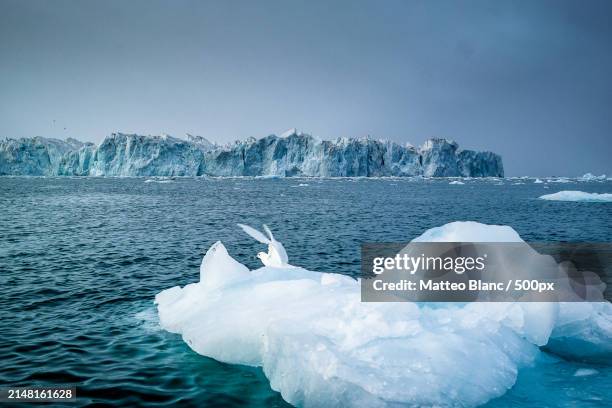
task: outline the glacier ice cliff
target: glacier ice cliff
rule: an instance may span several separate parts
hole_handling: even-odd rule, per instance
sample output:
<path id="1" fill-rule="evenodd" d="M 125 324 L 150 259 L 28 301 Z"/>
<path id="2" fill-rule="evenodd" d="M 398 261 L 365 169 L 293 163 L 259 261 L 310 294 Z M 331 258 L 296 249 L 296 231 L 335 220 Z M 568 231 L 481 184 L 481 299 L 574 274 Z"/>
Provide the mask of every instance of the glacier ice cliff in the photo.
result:
<path id="1" fill-rule="evenodd" d="M 31 175 L 35 176 L 56 175 L 83 176 L 238 176 L 372 177 L 389 176 L 460 177 L 504 177 L 502 158 L 494 153 L 460 149 L 457 143 L 444 139 L 429 139 L 421 148 L 368 138 L 340 138 L 333 141 L 317 139 L 293 130 L 280 136 L 272 135 L 259 139 L 251 138 L 225 145 L 215 144 L 200 136 L 187 135 L 187 140 L 168 136 L 145 136 L 133 134 L 113 133 L 98 145 L 80 142 L 74 139 L 60 140 L 40 137 L 2 140 L 0 144 L 0 175 Z"/>
<path id="2" fill-rule="evenodd" d="M 0 175 L 28 175 L 37 176 L 58 174 L 62 162 L 65 157 L 75 152 L 78 152 L 87 145 L 75 139 L 70 138 L 64 141 L 60 140 L 40 137 L 33 138 L 11 139 L 0 141 Z"/>

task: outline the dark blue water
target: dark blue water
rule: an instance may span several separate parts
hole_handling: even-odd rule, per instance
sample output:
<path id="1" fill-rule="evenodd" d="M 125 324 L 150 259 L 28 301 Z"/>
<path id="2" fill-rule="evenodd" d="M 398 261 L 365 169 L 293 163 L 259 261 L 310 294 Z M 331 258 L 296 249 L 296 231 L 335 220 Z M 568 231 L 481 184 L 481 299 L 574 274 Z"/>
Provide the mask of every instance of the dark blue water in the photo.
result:
<path id="1" fill-rule="evenodd" d="M 182 403 L 201 406 L 286 406 L 280 395 L 272 391 L 260 369 L 223 364 L 195 354 L 175 335 L 159 330 L 152 300 L 161 290 L 199 280 L 199 264 L 204 251 L 217 240 L 222 240 L 233 257 L 251 267 L 259 266 L 254 254 L 263 248 L 234 226 L 238 222 L 256 226 L 266 222 L 286 247 L 292 264 L 315 270 L 357 275 L 359 268 L 359 243 L 367 241 L 408 241 L 428 229 L 459 219 L 512 226 L 527 241 L 612 241 L 612 203 L 576 203 L 539 201 L 537 196 L 563 190 L 612 192 L 612 183 L 533 184 L 507 180 L 501 185 L 492 181 L 469 181 L 464 185 L 449 185 L 447 180 L 430 181 L 353 179 L 320 180 L 272 179 L 179 179 L 165 183 L 144 183 L 144 179 L 52 178 L 0 178 L 0 362 L 0 385 L 77 384 L 78 406 L 98 402 L 121 405 Z M 594 366 L 561 360 L 545 353 L 535 366 L 522 371 L 514 388 L 490 406 L 607 406 L 610 402 L 612 371 L 608 366 L 598 366 L 596 375 L 573 377 L 577 369 Z"/>

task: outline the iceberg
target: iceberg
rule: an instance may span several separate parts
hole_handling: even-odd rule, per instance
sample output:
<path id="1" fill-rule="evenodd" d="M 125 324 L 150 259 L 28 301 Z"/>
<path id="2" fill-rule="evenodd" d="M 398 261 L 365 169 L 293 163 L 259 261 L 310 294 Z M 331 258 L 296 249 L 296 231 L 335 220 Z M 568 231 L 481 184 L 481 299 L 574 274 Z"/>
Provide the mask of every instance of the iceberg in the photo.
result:
<path id="1" fill-rule="evenodd" d="M 63 158 L 73 152 L 90 146 L 90 144 L 86 144 L 70 138 L 65 141 L 51 138 L 37 137 L 31 138 L 7 139 L 0 142 L 0 175 L 22 175 L 43 176 L 54 175 L 58 174 L 58 169 Z"/>
<path id="2" fill-rule="evenodd" d="M 608 302 L 575 304 L 539 303 L 474 303 L 464 304 L 366 303 L 360 301 L 360 282 L 344 275 L 311 271 L 298 267 L 267 267 L 251 270 L 231 257 L 221 242 L 216 242 L 205 255 L 200 268 L 200 281 L 182 287 L 176 286 L 159 293 L 155 298 L 161 327 L 180 335 L 195 352 L 226 363 L 261 366 L 273 389 L 279 391 L 284 399 L 295 406 L 366 406 L 383 407 L 404 404 L 412 406 L 476 406 L 504 394 L 515 382 L 520 369 L 533 363 L 544 345 L 561 355 L 571 355 L 571 349 L 580 341 L 583 357 L 603 357 L 612 350 L 609 340 L 612 333 L 612 306 Z M 512 227 L 480 224 L 475 222 L 454 222 L 426 231 L 413 242 L 524 242 Z"/>
<path id="3" fill-rule="evenodd" d="M 591 173 L 586 173 L 577 180 L 582 181 L 605 181 L 607 177 L 605 174 L 603 174 L 599 176 L 597 176 Z"/>
<path id="4" fill-rule="evenodd" d="M 581 368 L 577 370 L 576 371 L 574 374 L 575 377 L 579 377 L 595 375 L 599 373 L 598 370 L 594 369 L 585 368 Z"/>
<path id="5" fill-rule="evenodd" d="M 591 193 L 580 191 L 575 191 L 566 190 L 555 193 L 543 195 L 539 197 L 540 199 L 554 201 L 563 201 L 586 202 L 612 202 L 612 193 Z"/>
<path id="6" fill-rule="evenodd" d="M 457 143 L 444 139 L 427 140 L 420 149 L 408 144 L 402 145 L 385 140 L 340 138 L 333 141 L 318 139 L 291 129 L 280 136 L 272 135 L 260 139 L 250 138 L 225 145 L 215 144 L 200 136 L 187 135 L 187 140 L 166 135 L 158 136 L 145 136 L 133 134 L 113 133 L 98 145 L 79 142 L 73 139 L 63 141 L 38 137 L 30 139 L 7 139 L 0 142 L 0 175 L 129 176 L 185 176 L 326 177 L 383 177 L 387 176 L 408 177 L 414 176 L 437 177 L 504 177 L 502 158 L 494 153 L 460 150 Z"/>
<path id="7" fill-rule="evenodd" d="M 172 179 L 166 178 L 159 178 L 155 179 L 147 179 L 143 182 L 146 183 L 159 183 L 163 184 L 172 183 L 173 181 Z"/>

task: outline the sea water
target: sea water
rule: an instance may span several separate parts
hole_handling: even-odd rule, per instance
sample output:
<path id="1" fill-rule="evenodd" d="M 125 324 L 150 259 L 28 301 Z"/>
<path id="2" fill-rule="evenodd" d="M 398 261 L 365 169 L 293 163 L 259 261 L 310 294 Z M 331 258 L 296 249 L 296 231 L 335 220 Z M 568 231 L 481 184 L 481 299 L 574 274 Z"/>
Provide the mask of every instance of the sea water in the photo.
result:
<path id="1" fill-rule="evenodd" d="M 0 301 L 0 385 L 77 384 L 77 406 L 99 401 L 116 405 L 183 402 L 203 406 L 286 406 L 258 368 L 223 364 L 194 353 L 178 336 L 160 330 L 152 298 L 163 289 L 198 281 L 201 256 L 216 240 L 222 240 L 234 258 L 252 268 L 260 266 L 255 254 L 265 248 L 244 234 L 235 224 L 269 224 L 288 252 L 291 263 L 313 270 L 358 276 L 360 266 L 359 247 L 360 242 L 408 241 L 426 230 L 459 219 L 512 226 L 526 241 L 566 241 L 609 242 L 612 237 L 612 203 L 539 201 L 538 196 L 564 190 L 612 193 L 612 182 L 541 183 L 492 180 L 464 180 L 464 185 L 450 185 L 448 180 L 396 179 L 233 179 L 179 178 L 158 183 L 139 178 L 0 178 L 0 278 L 3 286 Z M 522 370 L 514 387 L 500 398 L 489 402 L 489 406 L 605 406 L 611 402 L 612 370 L 606 363 L 596 365 L 567 361 L 543 352 L 533 366 Z"/>

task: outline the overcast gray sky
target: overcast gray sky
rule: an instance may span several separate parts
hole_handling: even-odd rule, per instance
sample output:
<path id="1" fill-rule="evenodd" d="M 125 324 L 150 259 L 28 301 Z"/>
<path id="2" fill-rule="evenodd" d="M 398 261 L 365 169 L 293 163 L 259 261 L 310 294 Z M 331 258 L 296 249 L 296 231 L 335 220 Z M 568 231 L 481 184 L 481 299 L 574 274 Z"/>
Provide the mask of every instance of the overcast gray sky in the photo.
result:
<path id="1" fill-rule="evenodd" d="M 70 137 L 97 142 L 113 131 L 147 134 L 198 134 L 218 142 L 277 133 L 293 127 L 324 139 L 369 135 L 418 145 L 431 136 L 454 139 L 463 147 L 496 151 L 502 155 L 508 175 L 578 175 L 588 171 L 612 174 L 612 1 L 333 1 L 135 1 L 0 0 L 0 137 Z"/>

